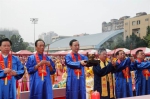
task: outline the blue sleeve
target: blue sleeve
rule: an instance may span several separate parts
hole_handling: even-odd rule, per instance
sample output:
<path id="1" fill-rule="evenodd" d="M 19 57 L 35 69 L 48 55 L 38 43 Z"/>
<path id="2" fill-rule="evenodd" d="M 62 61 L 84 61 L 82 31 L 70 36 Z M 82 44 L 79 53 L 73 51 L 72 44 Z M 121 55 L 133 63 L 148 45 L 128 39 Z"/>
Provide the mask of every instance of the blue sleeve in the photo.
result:
<path id="1" fill-rule="evenodd" d="M 4 70 L 0 70 L 0 78 L 5 78 L 6 77 L 6 73 L 5 75 Z"/>
<path id="2" fill-rule="evenodd" d="M 51 58 L 47 57 L 50 62 L 51 65 L 53 69 L 54 70 L 50 71 L 51 76 L 52 75 L 55 74 L 56 71 L 54 62 L 53 62 Z"/>
<path id="3" fill-rule="evenodd" d="M 76 69 L 80 69 L 81 67 L 80 62 L 79 61 L 75 62 L 74 63 L 69 55 L 66 55 L 65 60 L 66 65 L 70 67 L 71 68 Z"/>
<path id="4" fill-rule="evenodd" d="M 18 58 L 16 56 L 16 60 L 17 72 L 16 70 L 17 75 L 15 76 L 14 76 L 17 80 L 21 79 L 24 74 L 25 70 L 24 72 L 24 68 L 22 64 Z"/>
<path id="5" fill-rule="evenodd" d="M 34 73 L 38 71 L 34 69 L 34 68 L 36 64 L 34 66 L 33 63 L 33 59 L 30 57 L 28 57 L 28 59 L 26 63 L 27 70 L 29 74 L 33 74 Z"/>
<path id="6" fill-rule="evenodd" d="M 129 67 L 131 63 L 130 58 L 127 58 L 120 63 L 120 65 L 117 61 L 116 64 L 116 68 L 115 72 L 119 72 L 126 68 L 128 65 Z"/>
<path id="7" fill-rule="evenodd" d="M 131 72 L 132 71 L 137 70 L 137 65 L 136 60 L 135 62 L 131 62 L 130 67 Z"/>
<path id="8" fill-rule="evenodd" d="M 139 63 L 138 61 L 134 61 L 136 62 L 133 62 L 130 64 L 130 68 L 133 70 L 139 70 L 146 69 L 150 69 L 150 61 L 143 62 Z"/>
<path id="9" fill-rule="evenodd" d="M 145 62 L 137 63 L 137 68 L 140 69 L 150 69 L 150 62 L 148 61 Z"/>
<path id="10" fill-rule="evenodd" d="M 93 70 L 94 74 L 99 75 L 97 76 L 101 77 L 113 71 L 114 68 L 110 62 L 107 66 L 101 69 L 100 66 L 101 65 L 93 66 Z"/>

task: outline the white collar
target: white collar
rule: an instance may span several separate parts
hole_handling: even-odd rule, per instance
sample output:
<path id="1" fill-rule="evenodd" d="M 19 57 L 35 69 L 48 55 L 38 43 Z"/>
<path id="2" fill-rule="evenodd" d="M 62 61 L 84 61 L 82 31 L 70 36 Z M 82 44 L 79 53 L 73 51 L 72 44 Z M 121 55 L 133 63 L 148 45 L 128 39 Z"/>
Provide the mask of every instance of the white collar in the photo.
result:
<path id="1" fill-rule="evenodd" d="M 9 56 L 7 55 L 2 54 L 3 58 L 7 58 Z"/>

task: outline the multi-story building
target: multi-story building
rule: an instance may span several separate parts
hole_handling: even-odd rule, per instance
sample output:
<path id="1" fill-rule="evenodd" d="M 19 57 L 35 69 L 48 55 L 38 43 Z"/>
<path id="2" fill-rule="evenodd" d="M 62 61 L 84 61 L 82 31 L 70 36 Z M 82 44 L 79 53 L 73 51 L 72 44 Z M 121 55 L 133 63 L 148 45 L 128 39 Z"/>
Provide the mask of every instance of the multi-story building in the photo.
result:
<path id="1" fill-rule="evenodd" d="M 4 29 L 0 29 L 0 36 L 5 36 L 5 37 L 10 39 L 12 35 L 20 35 L 18 30 L 12 30 Z"/>
<path id="2" fill-rule="evenodd" d="M 58 34 L 57 34 L 52 31 L 51 31 L 47 33 L 43 33 L 37 37 L 39 38 L 43 40 L 44 40 L 46 45 L 49 44 L 53 43 L 52 42 L 52 38 L 55 36 L 58 36 Z"/>
<path id="3" fill-rule="evenodd" d="M 130 18 L 130 16 L 125 16 L 121 17 L 118 21 L 118 19 L 111 19 L 111 21 L 107 23 L 105 22 L 102 23 L 102 32 L 107 32 L 117 30 L 123 29 L 124 27 L 124 20 L 128 18 Z"/>
<path id="4" fill-rule="evenodd" d="M 144 12 L 139 12 L 141 13 L 136 13 L 136 16 L 132 18 L 127 18 L 129 19 L 124 20 L 124 39 L 126 39 L 126 37 L 132 35 L 132 33 L 134 33 L 138 36 L 142 38 L 145 36 L 146 36 L 147 28 L 149 25 L 150 27 L 150 14 L 148 14 Z"/>

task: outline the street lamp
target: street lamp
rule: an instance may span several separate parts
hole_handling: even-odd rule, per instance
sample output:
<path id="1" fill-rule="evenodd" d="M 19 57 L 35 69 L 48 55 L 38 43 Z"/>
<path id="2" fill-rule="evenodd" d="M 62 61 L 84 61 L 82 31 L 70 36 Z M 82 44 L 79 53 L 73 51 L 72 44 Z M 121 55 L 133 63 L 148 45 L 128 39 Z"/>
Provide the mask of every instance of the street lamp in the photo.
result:
<path id="1" fill-rule="evenodd" d="M 35 24 L 37 24 L 38 20 L 38 18 L 30 18 L 30 22 L 31 20 L 33 25 L 34 23 L 34 43 L 35 41 Z M 35 52 L 35 48 L 34 46 L 34 50 Z"/>

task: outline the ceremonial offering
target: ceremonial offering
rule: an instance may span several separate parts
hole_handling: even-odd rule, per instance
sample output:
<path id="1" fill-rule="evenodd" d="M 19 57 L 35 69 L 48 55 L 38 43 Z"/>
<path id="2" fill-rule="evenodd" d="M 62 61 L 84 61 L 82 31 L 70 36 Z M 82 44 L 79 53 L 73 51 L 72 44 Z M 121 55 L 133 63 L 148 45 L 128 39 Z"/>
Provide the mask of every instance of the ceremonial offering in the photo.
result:
<path id="1" fill-rule="evenodd" d="M 100 62 L 100 60 L 97 60 L 95 59 L 96 55 L 94 54 L 89 54 L 87 53 L 88 60 L 86 61 L 84 62 L 86 62 L 88 67 L 93 66 L 97 66 Z"/>
<path id="2" fill-rule="evenodd" d="M 91 99 L 100 99 L 100 93 L 96 91 L 94 91 L 91 96 Z"/>

